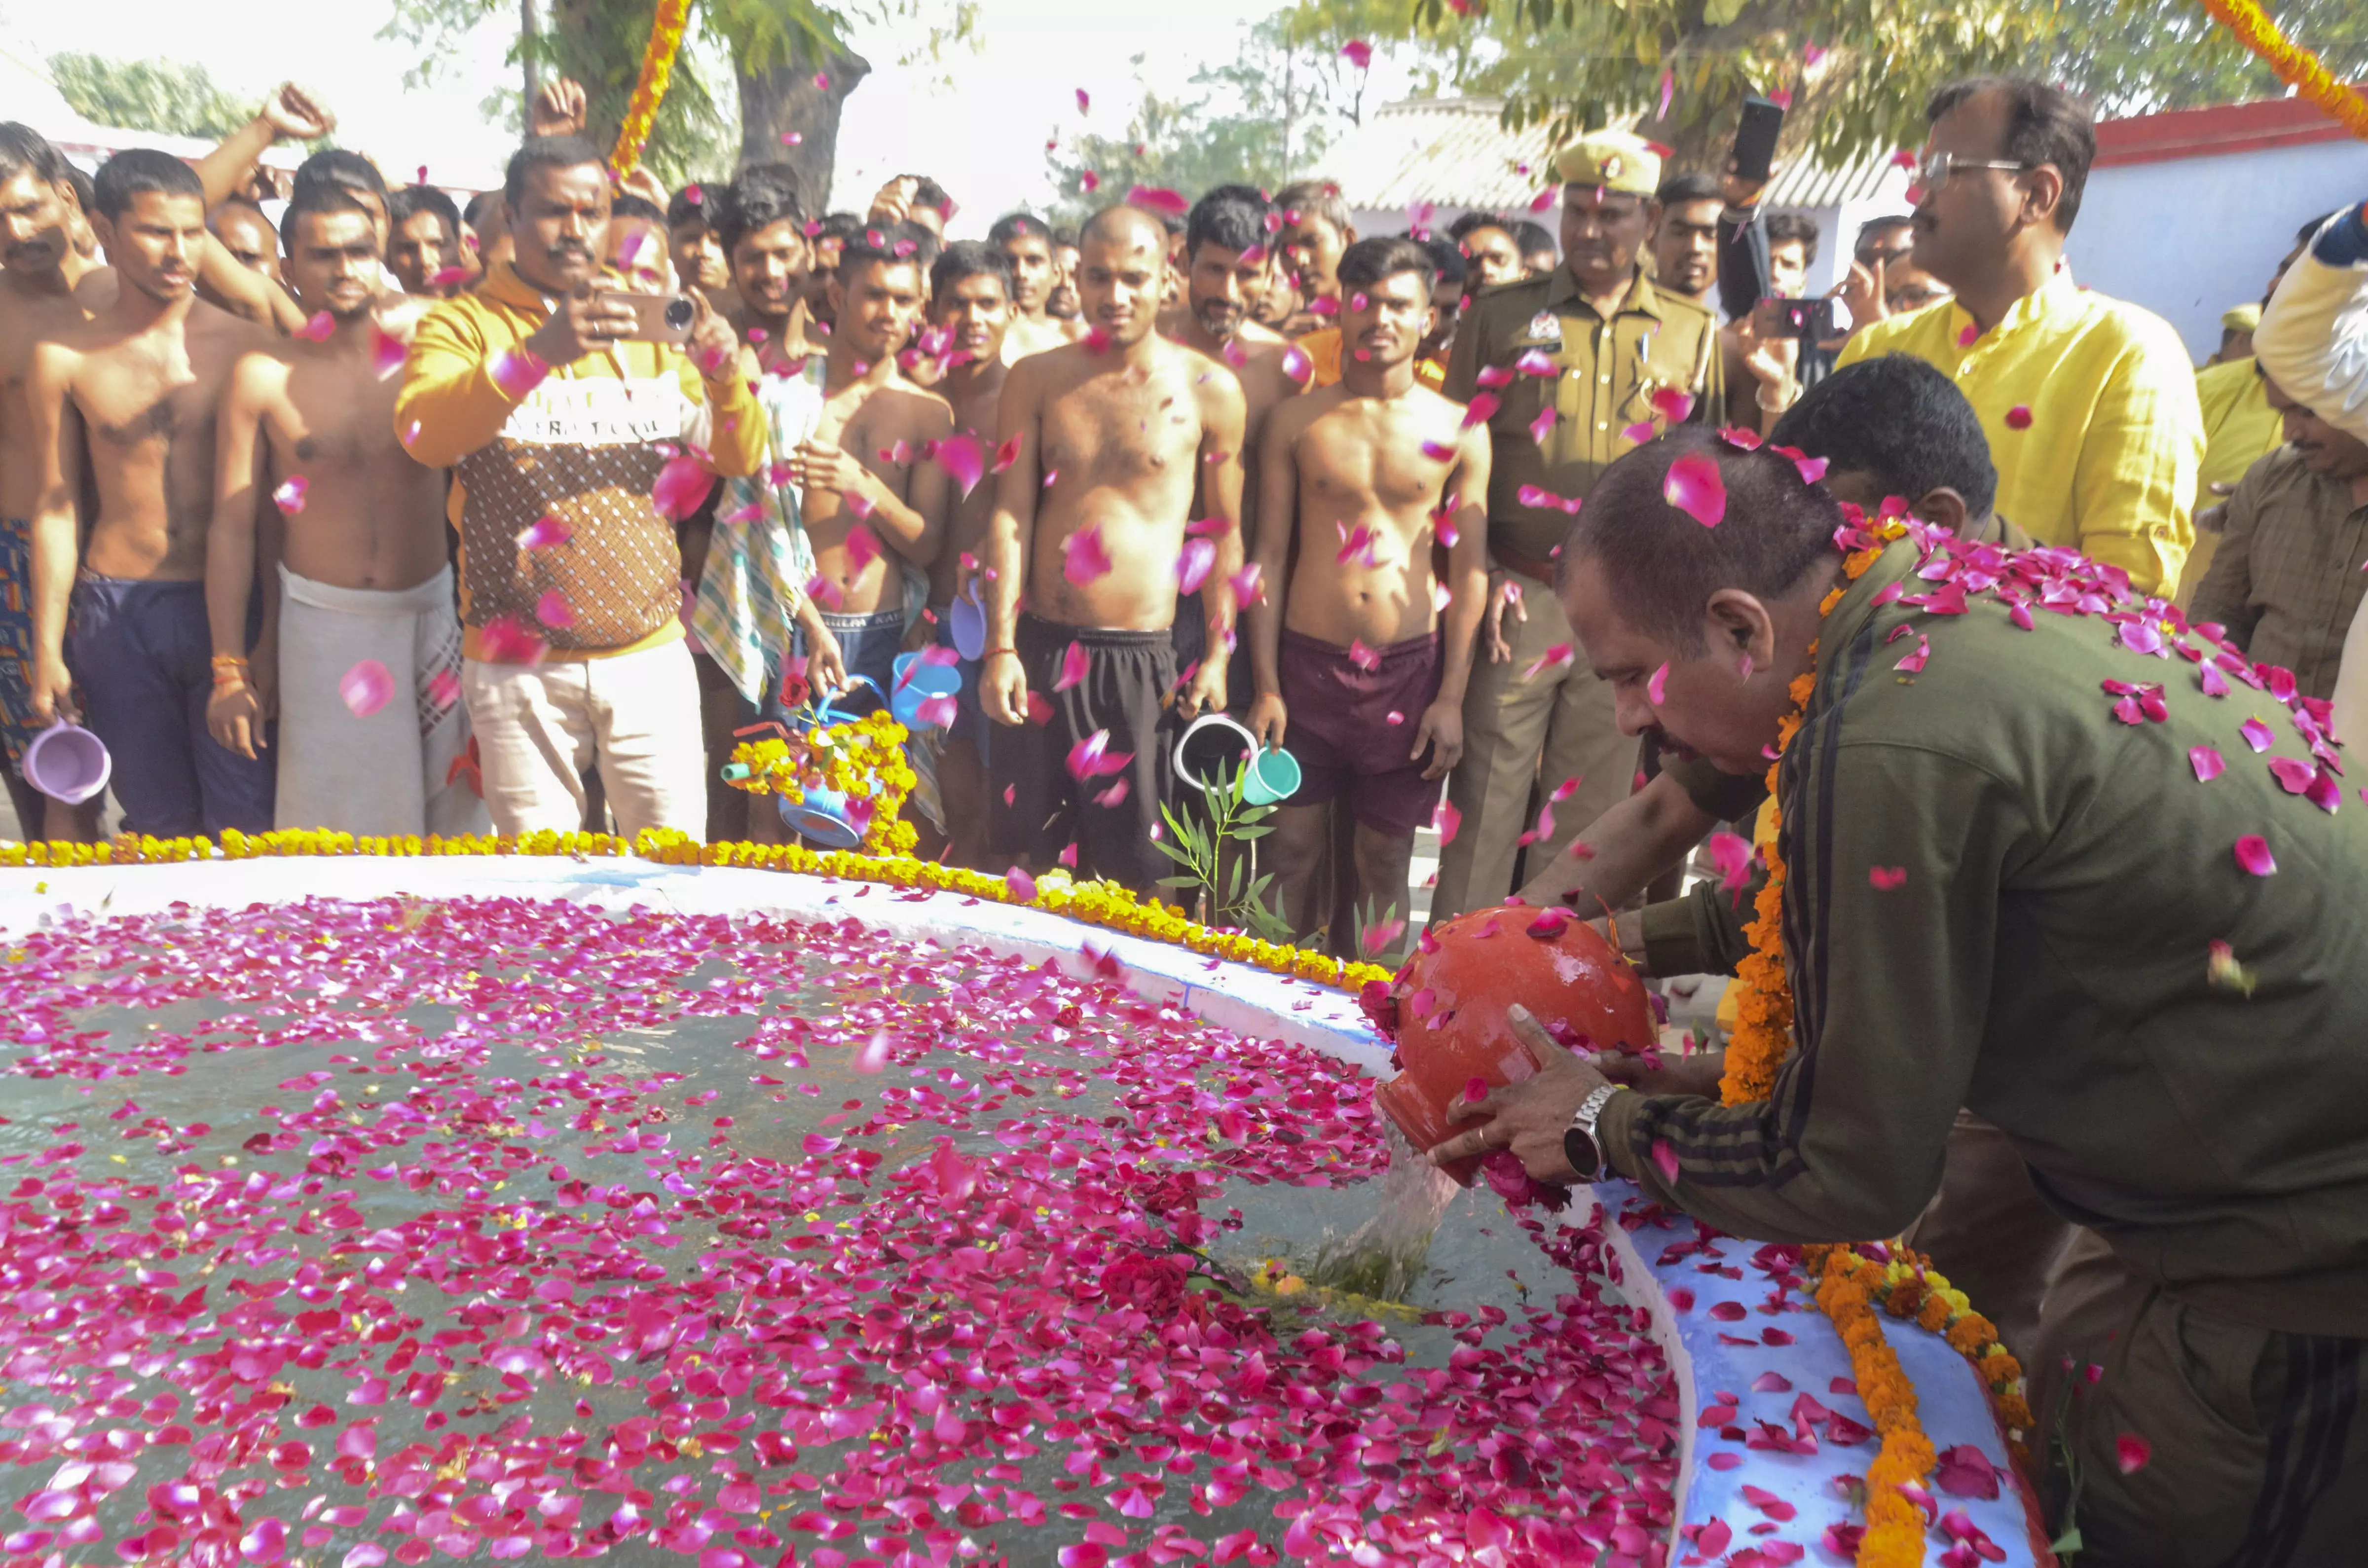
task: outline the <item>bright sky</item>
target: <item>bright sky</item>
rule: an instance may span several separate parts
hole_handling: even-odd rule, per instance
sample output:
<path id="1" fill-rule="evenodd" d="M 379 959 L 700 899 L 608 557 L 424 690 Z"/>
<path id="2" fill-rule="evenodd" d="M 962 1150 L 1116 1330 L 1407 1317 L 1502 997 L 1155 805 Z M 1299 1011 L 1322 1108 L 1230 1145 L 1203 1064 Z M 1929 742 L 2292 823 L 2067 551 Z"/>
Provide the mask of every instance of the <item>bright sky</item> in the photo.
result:
<path id="1" fill-rule="evenodd" d="M 980 0 L 980 51 L 957 48 L 940 63 L 896 64 L 916 40 L 866 35 L 857 44 L 876 69 L 848 102 L 839 144 L 835 206 L 858 204 L 885 177 L 903 171 L 933 173 L 961 204 L 957 233 L 978 233 L 1004 210 L 1046 199 L 1043 144 L 1053 132 L 1121 132 L 1142 91 L 1131 57 L 1144 54 L 1143 83 L 1173 96 L 1201 62 L 1235 59 L 1242 28 L 1276 8 L 1269 0 L 1199 0 L 1198 4 L 1110 5 L 1110 0 Z M 339 141 L 372 154 L 391 176 L 410 178 L 423 163 L 438 184 L 491 185 L 514 136 L 485 123 L 478 108 L 488 94 L 515 83 L 518 74 L 502 64 L 507 37 L 490 22 L 420 90 L 402 85 L 417 51 L 375 36 L 393 10 L 389 0 L 116 0 L 75 6 L 0 0 L 0 43 L 23 53 L 85 51 L 124 58 L 156 56 L 202 65 L 226 88 L 256 95 L 288 76 L 321 88 L 340 114 Z M 1378 58 L 1369 106 L 1404 94 L 1405 81 Z M 1074 96 L 1081 86 L 1091 96 L 1090 119 L 1081 121 Z"/>

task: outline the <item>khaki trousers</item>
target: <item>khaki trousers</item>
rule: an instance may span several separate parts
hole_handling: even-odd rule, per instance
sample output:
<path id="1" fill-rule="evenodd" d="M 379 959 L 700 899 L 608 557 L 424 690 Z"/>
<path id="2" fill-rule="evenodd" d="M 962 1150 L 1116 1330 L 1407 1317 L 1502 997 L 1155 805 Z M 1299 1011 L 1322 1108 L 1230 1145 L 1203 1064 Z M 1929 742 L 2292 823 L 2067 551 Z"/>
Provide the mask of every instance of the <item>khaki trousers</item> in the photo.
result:
<path id="1" fill-rule="evenodd" d="M 686 642 L 678 639 L 638 653 L 534 665 L 463 661 L 462 687 L 479 747 L 485 801 L 497 834 L 514 835 L 542 830 L 563 833 L 581 830 L 585 807 L 582 772 L 596 764 L 620 835 L 630 838 L 644 828 L 674 829 L 702 839 L 707 808 L 700 691 Z"/>
<path id="2" fill-rule="evenodd" d="M 2368 1562 L 2368 1424 L 2361 1418 L 2363 1340 L 2287 1334 L 2238 1322 L 2180 1301 L 2134 1274 L 2094 1233 L 2082 1232 L 2061 1261 L 2048 1293 L 2039 1346 L 2055 1402 L 2071 1388 L 2062 1435 L 2082 1477 L 2076 1518 L 2083 1539 L 2078 1568 L 2318 1568 Z M 2123 1475 L 2118 1459 L 2123 1436 L 2143 1439 L 2150 1451 L 2141 1468 Z M 2100 1366 L 2099 1381 L 2089 1383 L 2085 1369 Z"/>
<path id="3" fill-rule="evenodd" d="M 1546 584 L 1519 576 L 1527 620 L 1507 614 L 1503 625 L 1514 656 L 1504 664 L 1491 664 L 1481 651 L 1464 700 L 1465 752 L 1450 777 L 1447 798 L 1462 815 L 1457 837 L 1443 846 L 1431 908 L 1434 922 L 1500 901 L 1511 892 L 1519 837 L 1537 825 L 1531 789 L 1540 785 L 1540 799 L 1570 778 L 1581 781 L 1572 798 L 1553 806 L 1553 833 L 1530 847 L 1529 874 L 1568 847 L 1579 832 L 1633 790 L 1638 742 L 1619 733 L 1611 687 L 1589 670 L 1556 596 Z M 1523 673 L 1560 643 L 1574 645 L 1574 658 L 1565 667 L 1544 667 L 1526 680 Z"/>

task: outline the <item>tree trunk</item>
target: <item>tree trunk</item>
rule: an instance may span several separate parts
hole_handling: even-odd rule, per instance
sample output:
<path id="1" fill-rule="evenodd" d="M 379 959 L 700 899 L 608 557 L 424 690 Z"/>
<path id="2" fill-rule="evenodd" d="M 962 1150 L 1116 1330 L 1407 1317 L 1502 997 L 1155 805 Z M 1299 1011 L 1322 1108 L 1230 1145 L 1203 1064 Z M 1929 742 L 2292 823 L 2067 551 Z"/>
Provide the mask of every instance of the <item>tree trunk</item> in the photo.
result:
<path id="1" fill-rule="evenodd" d="M 520 128 L 522 136 L 531 124 L 532 106 L 540 91 L 539 62 L 535 52 L 540 28 L 535 0 L 520 0 L 520 57 L 522 67 L 524 96 L 521 111 Z"/>
<path id="2" fill-rule="evenodd" d="M 743 134 L 740 160 L 742 166 L 765 164 L 786 165 L 794 172 L 798 199 L 810 217 L 820 217 L 830 199 L 837 138 L 844 101 L 872 68 L 863 58 L 847 52 L 815 62 L 800 51 L 787 62 L 758 74 L 736 72 Z"/>

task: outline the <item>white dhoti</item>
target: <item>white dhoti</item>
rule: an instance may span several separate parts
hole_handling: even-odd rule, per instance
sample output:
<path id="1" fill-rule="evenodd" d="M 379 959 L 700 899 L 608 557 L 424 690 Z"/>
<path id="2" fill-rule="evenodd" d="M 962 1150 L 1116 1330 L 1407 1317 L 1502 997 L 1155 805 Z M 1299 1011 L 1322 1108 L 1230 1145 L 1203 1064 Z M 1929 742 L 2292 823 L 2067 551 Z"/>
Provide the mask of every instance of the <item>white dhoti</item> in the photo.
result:
<path id="1" fill-rule="evenodd" d="M 455 835 L 487 832 L 491 819 L 467 778 L 453 775 L 469 744 L 470 724 L 460 685 L 461 631 L 453 608 L 450 569 L 412 588 L 393 591 L 335 587 L 297 575 L 281 565 L 277 824 L 280 828 L 331 829 L 360 835 Z M 392 676 L 392 695 L 370 712 L 357 714 L 345 694 L 348 675 L 373 660 Z"/>

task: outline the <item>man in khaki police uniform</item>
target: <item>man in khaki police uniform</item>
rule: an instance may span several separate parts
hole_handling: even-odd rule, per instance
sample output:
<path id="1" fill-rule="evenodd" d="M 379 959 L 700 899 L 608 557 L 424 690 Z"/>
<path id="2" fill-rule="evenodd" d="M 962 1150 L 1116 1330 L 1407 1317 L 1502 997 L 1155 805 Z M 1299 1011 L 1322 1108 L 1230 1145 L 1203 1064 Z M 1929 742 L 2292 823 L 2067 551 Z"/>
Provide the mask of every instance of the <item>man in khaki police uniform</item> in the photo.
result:
<path id="1" fill-rule="evenodd" d="M 1718 403 L 1717 320 L 1712 309 L 1654 289 L 1639 264 L 1659 221 L 1660 158 L 1640 139 L 1607 130 L 1563 148 L 1554 165 L 1563 182 L 1562 266 L 1551 273 L 1481 291 L 1456 333 L 1444 392 L 1462 403 L 1485 395 L 1499 400 L 1487 420 L 1494 451 L 1487 505 L 1492 607 L 1464 706 L 1466 748 L 1447 791 L 1461 825 L 1444 848 L 1431 912 L 1435 920 L 1500 901 L 1511 891 L 1519 837 L 1537 826 L 1533 799 L 1577 779 L 1576 791 L 1553 805 L 1551 829 L 1531 847 L 1531 875 L 1631 789 L 1638 748 L 1616 725 L 1611 693 L 1580 657 L 1547 656 L 1574 644 L 1574 634 L 1552 588 L 1553 559 L 1571 519 L 1562 502 L 1582 498 L 1606 465 L 1673 419 L 1708 421 Z M 1556 367 L 1550 377 L 1518 369 L 1525 356 Z M 1549 493 L 1537 506 L 1520 499 L 1531 488 Z M 1691 411 L 1675 400 L 1661 393 L 1693 394 Z"/>

